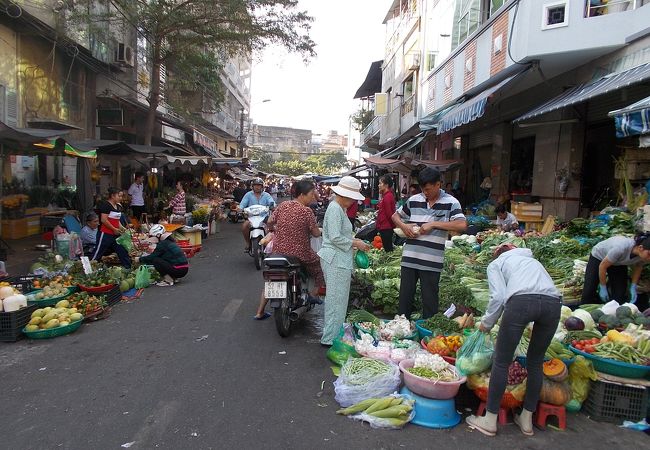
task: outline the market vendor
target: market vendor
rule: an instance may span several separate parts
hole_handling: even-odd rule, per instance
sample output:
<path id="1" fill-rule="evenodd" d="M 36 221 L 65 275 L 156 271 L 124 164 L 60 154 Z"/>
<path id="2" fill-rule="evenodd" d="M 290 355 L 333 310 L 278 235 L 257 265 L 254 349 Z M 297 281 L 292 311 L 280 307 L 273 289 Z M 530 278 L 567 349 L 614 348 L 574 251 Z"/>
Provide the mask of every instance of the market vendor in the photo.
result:
<path id="1" fill-rule="evenodd" d="M 500 204 L 496 206 L 495 210 L 497 217 L 496 223 L 499 230 L 508 232 L 509 231 L 516 230 L 519 226 L 518 220 L 515 215 L 511 213 L 506 210 L 505 205 Z"/>
<path id="2" fill-rule="evenodd" d="M 412 196 L 392 217 L 394 224 L 402 230 L 407 238 L 403 250 L 401 262 L 401 277 L 398 314 L 404 314 L 407 318 L 411 316 L 418 278 L 420 280 L 423 308 L 423 318 L 427 319 L 438 312 L 438 296 L 440 275 L 443 267 L 445 244 L 450 231 L 462 233 L 467 229 L 467 223 L 460 204 L 456 198 L 441 189 L 441 173 L 436 169 L 427 167 L 420 171 L 417 177 L 423 192 Z"/>
<path id="3" fill-rule="evenodd" d="M 353 249 L 355 248 L 365 251 L 369 250 L 370 246 L 359 239 L 353 238 L 352 226 L 346 214 L 347 209 L 354 201 L 362 201 L 365 197 L 360 193 L 361 183 L 355 177 L 345 176 L 332 189 L 335 195 L 334 199 L 328 206 L 323 223 L 323 240 L 321 249 L 318 253 L 327 288 L 325 304 L 323 332 L 320 343 L 325 346 L 331 346 L 345 320 L 349 297 L 350 286 L 353 267 Z"/>
<path id="4" fill-rule="evenodd" d="M 159 224 L 154 224 L 149 231 L 149 236 L 158 240 L 154 251 L 149 255 L 136 258 L 136 262 L 153 265 L 158 272 L 163 275 L 163 279 L 156 285 L 165 287 L 172 286 L 181 278 L 187 275 L 189 268 L 188 259 L 183 251 L 174 240 L 171 232 L 166 232 L 164 226 Z"/>
<path id="5" fill-rule="evenodd" d="M 377 206 L 378 210 L 376 222 L 376 228 L 382 240 L 382 248 L 387 252 L 393 251 L 393 227 L 392 217 L 396 210 L 396 204 L 394 195 L 392 190 L 393 186 L 393 178 L 389 175 L 385 175 L 380 178 L 378 186 L 381 198 Z"/>
<path id="6" fill-rule="evenodd" d="M 86 224 L 82 228 L 80 232 L 84 253 L 86 255 L 92 256 L 96 247 L 97 239 L 97 235 L 99 224 L 99 217 L 94 213 L 89 213 L 86 217 Z"/>
<path id="7" fill-rule="evenodd" d="M 127 268 L 131 268 L 131 261 L 127 250 L 116 242 L 117 237 L 121 234 L 124 229 L 120 222 L 122 215 L 118 207 L 120 196 L 120 190 L 113 188 L 108 188 L 107 200 L 99 203 L 98 208 L 101 226 L 97 235 L 96 249 L 91 259 L 100 261 L 103 256 L 111 251 L 115 251 L 123 267 Z"/>
<path id="8" fill-rule="evenodd" d="M 145 213 L 144 184 L 144 174 L 141 172 L 136 172 L 134 181 L 131 185 L 128 190 L 128 194 L 131 198 L 131 208 L 133 216 L 138 222 L 142 222 L 142 214 Z"/>
<path id="9" fill-rule="evenodd" d="M 637 285 L 643 269 L 643 265 L 650 262 L 650 234 L 643 234 L 634 238 L 622 236 L 613 236 L 595 245 L 592 250 L 586 269 L 581 304 L 608 302 L 611 298 L 623 304 L 627 300 L 634 304 L 637 299 Z M 628 266 L 632 266 L 631 283 L 628 290 Z"/>
<path id="10" fill-rule="evenodd" d="M 170 200 L 168 207 L 172 209 L 172 214 L 180 216 L 184 216 L 186 213 L 186 203 L 185 190 L 183 185 L 181 181 L 177 181 L 176 186 L 177 192 L 175 196 Z"/>
<path id="11" fill-rule="evenodd" d="M 497 421 L 501 400 L 506 388 L 509 367 L 524 330 L 530 322 L 534 322 L 527 354 L 527 381 L 523 409 L 520 415 L 515 415 L 514 420 L 524 435 L 532 436 L 532 415 L 536 410 L 542 386 L 544 355 L 556 331 L 560 319 L 561 307 L 561 296 L 552 279 L 541 263 L 534 258 L 530 249 L 524 248 L 517 248 L 512 244 L 503 244 L 495 250 L 496 259 L 488 265 L 487 274 L 490 291 L 490 299 L 487 310 L 481 321 L 479 330 L 488 334 L 503 313 L 493 357 L 485 416 L 469 416 L 466 420 L 471 427 L 489 436 L 495 436 L 497 429 Z"/>

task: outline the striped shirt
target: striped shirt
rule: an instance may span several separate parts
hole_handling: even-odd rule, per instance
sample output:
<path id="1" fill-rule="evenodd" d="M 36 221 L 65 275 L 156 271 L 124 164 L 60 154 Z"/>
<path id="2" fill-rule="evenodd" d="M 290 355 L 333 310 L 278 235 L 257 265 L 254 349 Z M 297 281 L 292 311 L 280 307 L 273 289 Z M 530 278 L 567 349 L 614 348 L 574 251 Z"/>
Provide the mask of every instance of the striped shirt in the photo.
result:
<path id="1" fill-rule="evenodd" d="M 422 194 L 417 194 L 409 198 L 405 204 L 396 211 L 405 222 L 421 226 L 428 222 L 448 222 L 458 220 L 465 220 L 459 201 L 451 195 L 447 194 L 444 190 L 440 190 L 440 194 L 435 204 L 430 209 L 426 197 Z M 407 240 L 403 248 L 401 266 L 426 271 L 441 272 L 443 267 L 445 245 L 448 235 L 448 230 L 433 229 L 430 233 L 420 235 L 416 238 Z"/>

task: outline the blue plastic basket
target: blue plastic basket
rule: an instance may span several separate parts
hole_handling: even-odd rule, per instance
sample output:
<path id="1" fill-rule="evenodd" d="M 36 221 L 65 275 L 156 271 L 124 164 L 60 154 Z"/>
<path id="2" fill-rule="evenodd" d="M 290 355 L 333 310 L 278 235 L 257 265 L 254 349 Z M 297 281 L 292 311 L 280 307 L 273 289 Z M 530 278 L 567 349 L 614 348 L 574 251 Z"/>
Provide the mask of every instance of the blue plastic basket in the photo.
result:
<path id="1" fill-rule="evenodd" d="M 635 365 L 601 357 L 581 351 L 570 345 L 570 350 L 586 358 L 591 361 L 596 371 L 600 372 L 625 378 L 635 378 L 637 379 L 650 378 L 650 366 Z"/>

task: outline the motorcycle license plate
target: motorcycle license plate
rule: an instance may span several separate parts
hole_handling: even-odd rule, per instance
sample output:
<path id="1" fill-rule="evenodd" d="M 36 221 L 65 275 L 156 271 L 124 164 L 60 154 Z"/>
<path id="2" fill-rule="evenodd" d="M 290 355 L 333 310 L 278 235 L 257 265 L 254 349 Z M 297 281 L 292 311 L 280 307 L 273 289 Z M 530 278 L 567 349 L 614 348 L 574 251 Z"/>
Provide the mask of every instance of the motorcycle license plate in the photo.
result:
<path id="1" fill-rule="evenodd" d="M 282 299 L 286 298 L 287 292 L 287 282 L 283 281 L 278 282 L 270 281 L 266 281 L 265 284 L 265 298 L 270 299 Z"/>

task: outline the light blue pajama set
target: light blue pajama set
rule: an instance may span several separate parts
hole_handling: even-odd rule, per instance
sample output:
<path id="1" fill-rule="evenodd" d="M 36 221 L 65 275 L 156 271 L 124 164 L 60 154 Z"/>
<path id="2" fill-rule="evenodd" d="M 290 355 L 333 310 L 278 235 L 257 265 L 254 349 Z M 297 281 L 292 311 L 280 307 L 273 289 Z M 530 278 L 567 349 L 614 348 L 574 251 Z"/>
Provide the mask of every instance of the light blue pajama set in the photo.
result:
<path id="1" fill-rule="evenodd" d="M 335 200 L 329 204 L 324 218 L 322 247 L 318 254 L 321 259 L 321 265 L 324 275 L 326 286 L 326 294 L 324 308 L 324 319 L 323 334 L 321 340 L 322 344 L 331 345 L 333 340 L 337 338 L 341 327 L 344 323 L 349 299 L 350 285 L 353 268 L 353 229 L 346 212 Z"/>

